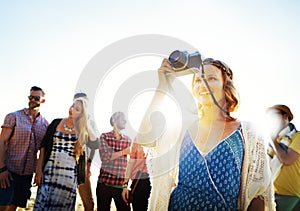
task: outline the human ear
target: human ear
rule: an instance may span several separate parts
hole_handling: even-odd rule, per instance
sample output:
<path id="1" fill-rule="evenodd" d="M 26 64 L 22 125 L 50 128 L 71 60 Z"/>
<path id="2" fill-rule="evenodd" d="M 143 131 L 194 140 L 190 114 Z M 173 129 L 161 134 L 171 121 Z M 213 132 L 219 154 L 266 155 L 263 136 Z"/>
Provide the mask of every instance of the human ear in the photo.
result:
<path id="1" fill-rule="evenodd" d="M 283 119 L 289 122 L 289 118 L 288 114 L 283 114 Z"/>

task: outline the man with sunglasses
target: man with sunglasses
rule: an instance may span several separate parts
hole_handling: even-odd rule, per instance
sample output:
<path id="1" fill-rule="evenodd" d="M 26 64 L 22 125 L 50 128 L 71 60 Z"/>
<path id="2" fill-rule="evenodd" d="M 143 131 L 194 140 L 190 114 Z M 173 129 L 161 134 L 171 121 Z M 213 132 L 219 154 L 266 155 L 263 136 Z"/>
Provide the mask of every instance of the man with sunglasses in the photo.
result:
<path id="1" fill-rule="evenodd" d="M 295 127 L 291 122 L 293 119 L 293 115 L 290 109 L 285 105 L 275 105 L 267 109 L 268 121 L 268 125 L 270 128 L 270 136 L 271 140 L 269 150 L 268 148 L 268 153 L 271 159 L 270 164 L 272 171 L 274 183 L 275 197 L 275 201 L 277 205 L 276 210 L 281 211 L 285 211 L 300 210 L 294 207 L 300 202 L 300 179 L 299 181 L 300 173 L 300 132 L 297 131 Z"/>
<path id="2" fill-rule="evenodd" d="M 30 91 L 28 107 L 8 114 L 5 117 L 0 136 L 0 210 L 15 210 L 19 207 L 26 207 L 27 201 L 30 197 L 31 193 L 30 189 L 33 175 L 36 167 L 37 153 L 48 126 L 48 122 L 39 112 L 40 105 L 45 102 L 44 96 L 45 94 L 41 87 L 33 86 Z"/>

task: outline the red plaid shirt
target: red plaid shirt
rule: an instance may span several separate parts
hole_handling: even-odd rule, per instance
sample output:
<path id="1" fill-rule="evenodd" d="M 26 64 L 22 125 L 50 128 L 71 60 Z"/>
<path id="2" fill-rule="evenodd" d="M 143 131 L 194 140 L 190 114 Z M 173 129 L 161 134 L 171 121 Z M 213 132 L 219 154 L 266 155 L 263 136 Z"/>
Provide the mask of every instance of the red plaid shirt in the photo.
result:
<path id="1" fill-rule="evenodd" d="M 114 136 L 114 132 L 112 131 L 110 132 L 101 134 L 100 141 L 100 146 L 99 150 L 100 156 L 102 162 L 100 172 L 98 179 L 98 182 L 104 183 L 104 184 L 117 187 L 121 187 L 124 181 L 125 174 L 127 163 L 127 157 L 126 155 L 118 157 L 117 159 L 113 160 L 111 160 L 112 153 L 116 152 L 121 151 L 130 146 L 131 144 L 131 139 L 127 136 L 122 134 L 122 136 L 121 140 L 116 140 Z"/>
<path id="2" fill-rule="evenodd" d="M 7 146 L 5 163 L 8 169 L 13 172 L 20 175 L 29 175 L 34 173 L 36 168 L 37 157 L 37 153 L 39 149 L 42 140 L 45 134 L 48 124 L 47 120 L 40 115 L 38 115 L 34 122 L 29 113 L 29 109 L 25 108 L 23 109 L 6 115 L 3 125 L 1 127 L 5 127 L 13 129 L 12 136 L 8 141 Z"/>

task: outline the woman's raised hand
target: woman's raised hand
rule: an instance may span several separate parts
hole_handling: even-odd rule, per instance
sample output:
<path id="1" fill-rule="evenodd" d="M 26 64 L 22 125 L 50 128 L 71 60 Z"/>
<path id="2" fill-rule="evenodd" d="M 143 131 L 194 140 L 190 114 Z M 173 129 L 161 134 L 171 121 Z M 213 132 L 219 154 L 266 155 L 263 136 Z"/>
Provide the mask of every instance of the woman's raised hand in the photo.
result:
<path id="1" fill-rule="evenodd" d="M 175 76 L 171 73 L 174 73 L 175 72 L 172 67 L 168 59 L 166 58 L 164 58 L 162 62 L 161 66 L 158 70 L 159 83 L 158 88 L 164 90 L 168 90 L 170 85 L 171 85 L 175 78 Z"/>

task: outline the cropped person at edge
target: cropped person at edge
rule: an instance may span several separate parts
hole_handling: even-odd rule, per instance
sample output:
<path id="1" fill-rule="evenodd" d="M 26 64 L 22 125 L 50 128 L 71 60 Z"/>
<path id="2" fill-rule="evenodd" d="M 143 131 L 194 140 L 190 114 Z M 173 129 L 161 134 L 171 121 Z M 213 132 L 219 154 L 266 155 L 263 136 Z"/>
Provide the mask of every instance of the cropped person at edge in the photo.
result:
<path id="1" fill-rule="evenodd" d="M 11 113 L 5 117 L 0 137 L 0 210 L 7 210 L 12 211 L 17 209 L 17 207 L 26 207 L 27 202 L 31 195 L 30 189 L 34 171 L 35 172 L 37 161 L 37 153 L 48 126 L 48 122 L 39 112 L 40 107 L 45 101 L 45 92 L 40 87 L 32 86 L 30 91 L 28 107 Z"/>

